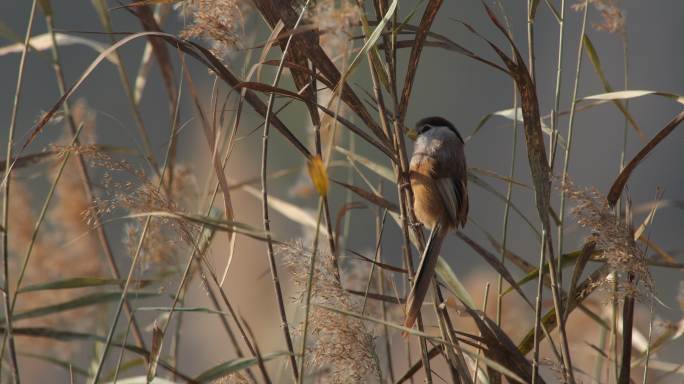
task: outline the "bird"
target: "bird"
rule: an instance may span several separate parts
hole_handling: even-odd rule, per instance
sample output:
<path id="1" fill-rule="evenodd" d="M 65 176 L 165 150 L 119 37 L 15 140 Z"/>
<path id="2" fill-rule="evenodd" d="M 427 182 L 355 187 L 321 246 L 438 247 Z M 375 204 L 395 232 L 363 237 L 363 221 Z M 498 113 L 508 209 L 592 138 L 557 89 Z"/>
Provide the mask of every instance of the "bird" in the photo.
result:
<path id="1" fill-rule="evenodd" d="M 432 116 L 421 119 L 415 125 L 417 136 L 410 161 L 409 172 L 410 183 L 413 194 L 413 208 L 417 221 L 431 231 L 427 242 L 410 292 L 407 298 L 404 324 L 405 328 L 412 328 L 418 316 L 433 276 L 443 241 L 449 232 L 461 228 L 466 224 L 469 207 L 467 185 L 467 169 L 463 138 L 453 124 L 443 117 Z"/>

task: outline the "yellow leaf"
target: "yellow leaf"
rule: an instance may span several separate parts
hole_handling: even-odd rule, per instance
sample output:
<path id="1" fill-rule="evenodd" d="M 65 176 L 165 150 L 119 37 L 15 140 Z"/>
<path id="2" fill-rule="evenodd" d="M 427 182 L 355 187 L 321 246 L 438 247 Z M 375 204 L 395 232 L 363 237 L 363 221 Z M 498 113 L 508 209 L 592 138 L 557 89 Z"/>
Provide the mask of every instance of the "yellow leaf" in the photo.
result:
<path id="1" fill-rule="evenodd" d="M 308 171 L 311 178 L 314 186 L 318 192 L 320 196 L 324 197 L 327 195 L 329 182 L 328 179 L 327 170 L 320 156 L 317 155 L 308 161 Z"/>

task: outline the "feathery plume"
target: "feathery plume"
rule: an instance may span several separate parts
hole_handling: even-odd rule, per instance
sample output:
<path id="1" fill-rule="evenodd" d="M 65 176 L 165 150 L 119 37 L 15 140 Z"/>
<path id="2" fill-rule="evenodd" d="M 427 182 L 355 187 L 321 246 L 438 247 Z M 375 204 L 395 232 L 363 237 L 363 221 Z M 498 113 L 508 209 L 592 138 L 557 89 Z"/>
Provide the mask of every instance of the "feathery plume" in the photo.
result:
<path id="1" fill-rule="evenodd" d="M 611 285 L 616 284 L 619 296 L 636 295 L 641 285 L 653 292 L 653 282 L 647 267 L 643 251 L 636 245 L 633 232 L 627 225 L 614 214 L 606 198 L 595 188 L 579 189 L 567 178 L 561 186 L 567 197 L 576 204 L 572 211 L 579 225 L 592 230 L 592 240 L 596 242 L 597 248 L 602 251 L 602 256 L 611 268 L 613 272 L 606 281 L 610 281 Z M 621 278 L 626 275 L 633 275 L 635 281 L 631 282 L 626 278 Z"/>
<path id="2" fill-rule="evenodd" d="M 589 0 L 587 1 L 581 1 L 573 5 L 573 9 L 577 11 L 583 10 L 587 3 L 592 4 L 596 10 L 600 11 L 602 18 L 602 22 L 593 24 L 593 26 L 596 30 L 600 30 L 612 33 L 624 33 L 625 20 L 626 18 L 624 11 L 619 6 L 620 0 Z"/>
<path id="3" fill-rule="evenodd" d="M 372 337 L 361 320 L 340 314 L 321 307 L 326 306 L 353 312 L 356 308 L 351 297 L 342 287 L 336 275 L 332 255 L 328 252 L 321 252 L 314 269 L 310 312 L 309 319 L 310 343 L 307 347 L 307 352 L 311 359 L 306 359 L 310 368 L 325 370 L 320 382 L 329 383 L 362 383 L 379 381 L 379 370 Z M 306 293 L 309 265 L 310 251 L 306 250 L 300 241 L 279 246 L 277 250 L 291 271 L 292 279 L 301 299 Z"/>
<path id="4" fill-rule="evenodd" d="M 192 14 L 192 23 L 184 29 L 181 35 L 184 38 L 195 38 L 197 37 L 209 40 L 212 44 L 214 53 L 220 58 L 237 46 L 243 34 L 242 29 L 245 23 L 244 7 L 246 2 L 241 2 L 237 0 L 197 0 L 186 7 Z"/>

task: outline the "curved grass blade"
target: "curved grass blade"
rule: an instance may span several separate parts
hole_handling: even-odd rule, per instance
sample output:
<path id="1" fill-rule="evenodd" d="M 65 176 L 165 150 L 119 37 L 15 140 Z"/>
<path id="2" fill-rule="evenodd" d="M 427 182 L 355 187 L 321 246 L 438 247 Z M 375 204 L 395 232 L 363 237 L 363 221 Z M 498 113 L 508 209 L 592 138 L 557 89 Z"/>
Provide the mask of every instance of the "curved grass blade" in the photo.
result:
<path id="1" fill-rule="evenodd" d="M 567 314 L 571 313 L 585 299 L 599 287 L 595 282 L 605 277 L 609 272 L 609 268 L 605 265 L 595 271 L 586 279 L 582 283 L 578 285 L 575 291 L 575 296 L 572 302 L 575 305 L 568 305 Z M 527 355 L 534 348 L 534 335 L 535 331 L 533 327 L 526 335 L 518 345 L 518 348 L 523 355 Z M 550 332 L 557 327 L 557 317 L 554 309 L 552 308 L 545 314 L 541 320 L 541 324 Z M 540 341 L 545 337 L 545 333 L 539 333 Z M 563 303 L 567 303 L 567 298 L 564 298 Z"/>
<path id="2" fill-rule="evenodd" d="M 120 286 L 124 280 L 100 277 L 74 277 L 72 278 L 62 279 L 45 283 L 31 285 L 20 288 L 18 292 L 21 293 L 46 290 L 67 289 L 91 287 L 103 286 L 107 286 L 111 285 L 116 286 Z"/>
<path id="3" fill-rule="evenodd" d="M 361 164 L 368 169 L 387 180 L 393 183 L 396 182 L 396 177 L 393 172 L 391 168 L 387 167 L 354 152 L 352 152 L 342 147 L 336 146 L 335 149 L 338 152 L 344 155 L 351 161 L 357 162 Z"/>
<path id="4" fill-rule="evenodd" d="M 105 343 L 107 338 L 99 335 L 88 333 L 65 330 L 60 330 L 44 327 L 20 327 L 12 329 L 13 334 L 17 336 L 33 337 L 42 338 L 46 338 L 63 342 L 80 341 L 95 341 L 101 343 Z M 196 381 L 189 376 L 177 370 L 174 366 L 163 360 L 159 360 L 159 365 L 188 383 L 196 383 Z M 111 345 L 117 347 L 122 348 L 147 358 L 150 354 L 148 350 L 131 344 L 123 344 L 112 340 Z M 0 326 L 0 333 L 5 333 L 6 329 Z"/>
<path id="5" fill-rule="evenodd" d="M 62 303 L 36 308 L 15 314 L 12 318 L 18 320 L 45 316 L 73 309 L 117 301 L 121 298 L 121 291 L 103 292 L 85 295 Z M 159 296 L 159 292 L 130 292 L 130 299 L 144 299 Z"/>
<path id="6" fill-rule="evenodd" d="M 651 95 L 659 96 L 671 99 L 680 104 L 684 104 L 684 97 L 676 94 L 664 92 L 648 90 L 626 90 L 624 91 L 617 91 L 587 96 L 578 99 L 577 102 L 590 101 L 593 105 L 597 105 L 618 100 L 626 100 Z"/>
<path id="7" fill-rule="evenodd" d="M 76 45 L 82 45 L 90 48 L 99 53 L 104 52 L 107 48 L 107 46 L 97 41 L 65 33 L 55 33 L 55 40 L 59 46 Z M 52 36 L 49 32 L 44 34 L 33 36 L 29 42 L 30 47 L 37 52 L 46 51 L 52 48 Z M 2 56 L 14 53 L 21 53 L 24 48 L 23 42 L 17 43 L 1 47 L 0 48 L 0 56 Z M 105 58 L 114 64 L 118 64 L 118 61 L 114 55 L 110 55 Z"/>
<path id="8" fill-rule="evenodd" d="M 203 372 L 194 379 L 198 382 L 208 382 L 245 369 L 255 365 L 259 362 L 255 356 L 251 358 L 238 358 L 222 363 Z M 262 355 L 260 357 L 262 361 L 266 362 L 280 357 L 289 356 L 288 352 L 281 351 Z"/>
<path id="9" fill-rule="evenodd" d="M 303 226 L 315 229 L 316 227 L 316 219 L 307 211 L 296 205 L 270 195 L 268 197 L 268 206 L 287 218 Z M 261 191 L 259 191 L 253 187 L 246 185 L 242 187 L 242 189 L 261 201 L 262 196 Z"/>
<path id="10" fill-rule="evenodd" d="M 493 112 L 486 115 L 481 118 L 478 124 L 470 135 L 464 140 L 468 141 L 478 133 L 491 118 L 496 117 L 501 117 L 512 121 L 516 120 L 521 123 L 525 123 L 522 112 L 522 108 L 510 108 Z M 557 134 L 552 129 L 547 126 L 540 117 L 540 125 L 543 133 L 551 137 L 552 135 Z M 560 135 L 558 135 L 558 142 L 564 149 L 566 145 L 565 139 Z"/>
<path id="11" fill-rule="evenodd" d="M 675 116 L 665 127 L 658 132 L 654 138 L 650 140 L 624 168 L 611 187 L 607 197 L 607 199 L 611 206 L 614 206 L 619 198 L 631 174 L 634 170 L 647 155 L 678 126 L 684 119 L 684 110 Z"/>
<path id="12" fill-rule="evenodd" d="M 613 92 L 614 90 L 610 84 L 603 70 L 599 56 L 593 45 L 593 44 L 588 35 L 584 34 L 582 47 L 583 46 L 587 53 L 597 74 L 603 85 L 605 92 Z M 644 134 L 636 121 L 629 112 L 623 103 L 617 100 L 612 101 L 633 127 L 642 140 L 644 139 Z"/>
<path id="13" fill-rule="evenodd" d="M 265 235 L 264 232 L 246 224 L 238 222 L 226 220 L 221 220 L 208 216 L 189 214 L 181 212 L 159 211 L 150 211 L 141 213 L 131 214 L 121 217 L 125 218 L 158 217 L 170 218 L 189 221 L 197 224 L 201 224 L 219 231 L 234 232 L 259 240 L 265 239 Z"/>
<path id="14" fill-rule="evenodd" d="M 372 192 L 370 192 L 362 188 L 339 181 L 331 179 L 332 182 L 348 189 L 357 195 L 377 206 L 388 210 L 397 213 L 399 212 L 399 207 L 395 204 Z"/>
<path id="15" fill-rule="evenodd" d="M 346 71 L 342 75 L 339 83 L 344 83 L 347 78 L 351 75 L 359 63 L 361 58 L 367 55 L 369 51 L 376 43 L 379 38 L 382 34 L 385 27 L 392 17 L 398 5 L 399 1 L 397 0 L 393 0 L 391 4 L 388 5 L 387 11 L 363 45 L 352 61 L 350 63 Z"/>
<path id="16" fill-rule="evenodd" d="M 474 307 L 474 302 L 471 296 L 463 284 L 458 278 L 449 264 L 440 256 L 438 259 L 435 271 L 440 277 L 452 293 L 468 306 Z"/>
<path id="17" fill-rule="evenodd" d="M 48 355 L 29 352 L 18 352 L 18 355 L 37 359 L 51 364 L 60 367 L 68 372 L 72 372 L 77 374 L 86 378 L 90 376 L 89 372 L 85 369 L 78 366 L 71 362 L 63 360 L 53 356 Z"/>
<path id="18" fill-rule="evenodd" d="M 530 307 L 534 307 L 521 289 L 519 285 L 517 284 L 508 270 L 500 261 L 496 256 L 489 252 L 473 240 L 461 232 L 457 232 L 456 235 L 460 238 L 485 260 L 491 266 L 510 284 L 512 288 L 516 290 L 524 300 Z"/>
<path id="19" fill-rule="evenodd" d="M 337 308 L 324 305 L 313 304 L 315 305 L 333 312 L 363 320 L 372 322 L 387 326 L 401 331 L 407 334 L 409 334 L 433 341 L 437 343 L 452 347 L 449 343 L 445 343 L 442 339 L 416 330 L 412 328 L 408 328 L 391 322 L 373 318 Z M 520 383 L 527 383 L 514 372 L 497 362 L 486 357 L 480 357 L 481 361 L 486 365 L 513 380 Z M 477 353 L 463 348 L 462 352 L 475 360 Z"/>

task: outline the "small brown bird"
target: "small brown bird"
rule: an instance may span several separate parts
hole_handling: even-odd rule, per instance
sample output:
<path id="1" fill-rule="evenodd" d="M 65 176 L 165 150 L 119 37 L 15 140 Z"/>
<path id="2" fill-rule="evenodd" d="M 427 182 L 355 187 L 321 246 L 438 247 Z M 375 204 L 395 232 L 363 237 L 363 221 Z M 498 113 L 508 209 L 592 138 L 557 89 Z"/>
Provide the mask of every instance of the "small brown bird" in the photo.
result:
<path id="1" fill-rule="evenodd" d="M 463 139 L 454 126 L 447 120 L 441 117 L 427 117 L 416 123 L 416 129 L 418 134 L 410 163 L 410 181 L 414 196 L 414 209 L 417 220 L 432 231 L 421 259 L 412 288 L 407 299 L 405 326 L 409 328 L 413 326 L 430 285 L 443 241 L 450 230 L 465 226 L 468 213 L 467 170 Z"/>

